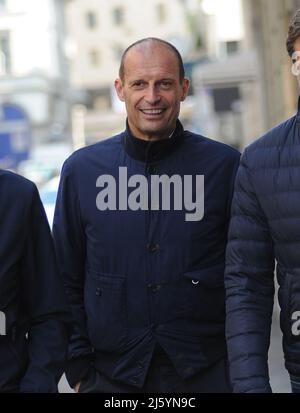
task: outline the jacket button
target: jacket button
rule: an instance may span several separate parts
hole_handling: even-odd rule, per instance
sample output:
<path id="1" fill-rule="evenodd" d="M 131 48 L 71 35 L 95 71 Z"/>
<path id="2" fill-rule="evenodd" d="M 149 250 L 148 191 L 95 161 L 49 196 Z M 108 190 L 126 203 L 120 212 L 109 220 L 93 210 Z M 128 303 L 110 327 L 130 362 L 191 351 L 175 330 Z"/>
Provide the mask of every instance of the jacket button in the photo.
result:
<path id="1" fill-rule="evenodd" d="M 151 174 L 157 174 L 158 172 L 157 168 L 155 166 L 151 165 L 148 167 L 148 173 Z"/>
<path id="2" fill-rule="evenodd" d="M 158 251 L 159 251 L 159 245 L 157 244 L 148 244 L 148 246 L 147 246 L 149 251 L 152 253 L 154 253 Z"/>
<path id="3" fill-rule="evenodd" d="M 161 285 L 157 284 L 149 284 L 148 287 L 151 291 L 152 292 L 154 293 L 160 290 L 161 289 Z"/>
<path id="4" fill-rule="evenodd" d="M 99 296 L 97 297 L 101 296 L 102 291 L 101 290 L 100 288 L 96 288 L 96 296 Z"/>

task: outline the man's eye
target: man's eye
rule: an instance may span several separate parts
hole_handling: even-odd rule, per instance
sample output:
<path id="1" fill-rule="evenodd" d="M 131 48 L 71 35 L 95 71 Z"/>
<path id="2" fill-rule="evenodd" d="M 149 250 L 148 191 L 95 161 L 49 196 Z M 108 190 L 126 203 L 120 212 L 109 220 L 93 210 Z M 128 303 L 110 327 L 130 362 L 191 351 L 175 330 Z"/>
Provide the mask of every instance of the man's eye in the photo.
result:
<path id="1" fill-rule="evenodd" d="M 133 85 L 132 86 L 136 88 L 139 88 L 144 86 L 144 82 L 141 81 L 133 83 Z"/>
<path id="2" fill-rule="evenodd" d="M 163 87 L 170 87 L 172 84 L 172 82 L 170 81 L 162 81 L 161 84 Z"/>

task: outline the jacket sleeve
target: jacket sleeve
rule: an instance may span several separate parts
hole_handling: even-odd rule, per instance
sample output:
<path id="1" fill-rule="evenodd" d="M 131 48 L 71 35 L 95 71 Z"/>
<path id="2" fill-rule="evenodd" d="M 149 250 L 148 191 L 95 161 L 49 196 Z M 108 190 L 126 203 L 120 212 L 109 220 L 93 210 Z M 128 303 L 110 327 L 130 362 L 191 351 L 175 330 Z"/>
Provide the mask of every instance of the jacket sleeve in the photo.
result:
<path id="1" fill-rule="evenodd" d="M 53 243 L 47 219 L 36 187 L 32 185 L 32 195 L 25 225 L 26 237 L 21 260 L 21 272 L 22 310 L 28 314 L 29 321 L 28 332 L 28 367 L 20 383 L 20 392 L 57 392 L 57 384 L 62 375 L 64 370 L 68 338 L 68 328 L 69 314 L 61 280 L 58 271 Z"/>
<path id="2" fill-rule="evenodd" d="M 75 178 L 71 167 L 67 160 L 63 166 L 54 216 L 53 231 L 55 245 L 60 271 L 64 284 L 68 302 L 70 306 L 72 315 L 72 330 L 69 344 L 68 355 L 68 360 L 66 370 L 66 376 L 71 387 L 73 387 L 88 371 L 93 355 L 93 349 L 90 343 L 87 331 L 84 301 L 85 266 L 86 246 L 84 229 L 81 217 L 79 200 L 75 188 L 74 182 Z"/>
<path id="3" fill-rule="evenodd" d="M 225 276 L 226 298 L 226 334 L 230 366 L 230 373 L 234 392 L 257 393 L 271 392 L 268 369 L 268 351 L 270 343 L 270 334 L 272 318 L 274 295 L 274 259 L 273 244 L 271 239 L 267 220 L 257 198 L 251 179 L 251 171 L 248 166 L 246 149 L 238 171 L 232 205 L 232 213 L 226 257 L 226 272 Z"/>

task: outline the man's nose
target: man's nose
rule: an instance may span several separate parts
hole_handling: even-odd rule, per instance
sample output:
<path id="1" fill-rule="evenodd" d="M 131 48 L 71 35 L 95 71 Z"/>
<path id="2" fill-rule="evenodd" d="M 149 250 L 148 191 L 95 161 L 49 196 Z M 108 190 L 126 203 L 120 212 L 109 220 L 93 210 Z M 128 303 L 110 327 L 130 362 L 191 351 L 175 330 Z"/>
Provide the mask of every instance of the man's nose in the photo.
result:
<path id="1" fill-rule="evenodd" d="M 146 93 L 144 98 L 146 102 L 152 105 L 153 105 L 159 102 L 160 98 L 160 97 L 158 93 L 157 89 L 154 85 L 153 87 L 149 86 L 147 89 Z"/>

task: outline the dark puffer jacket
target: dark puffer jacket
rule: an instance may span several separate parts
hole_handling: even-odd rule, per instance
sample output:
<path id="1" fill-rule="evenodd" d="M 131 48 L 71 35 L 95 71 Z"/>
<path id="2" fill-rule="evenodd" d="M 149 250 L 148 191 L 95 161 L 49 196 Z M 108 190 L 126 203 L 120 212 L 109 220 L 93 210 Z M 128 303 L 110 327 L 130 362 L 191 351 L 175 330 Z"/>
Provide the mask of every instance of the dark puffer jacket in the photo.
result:
<path id="1" fill-rule="evenodd" d="M 283 334 L 283 343 L 286 363 L 286 367 L 291 375 L 300 376 L 300 332 L 299 328 L 300 308 L 300 106 L 297 115 L 272 130 L 245 150 L 241 162 L 236 181 L 227 251 L 226 285 L 227 301 L 227 324 L 226 331 L 234 392 L 270 392 L 267 359 L 270 337 L 274 291 L 274 275 L 275 259 L 277 263 L 276 273 L 279 285 L 279 301 L 281 309 L 280 323 Z"/>

